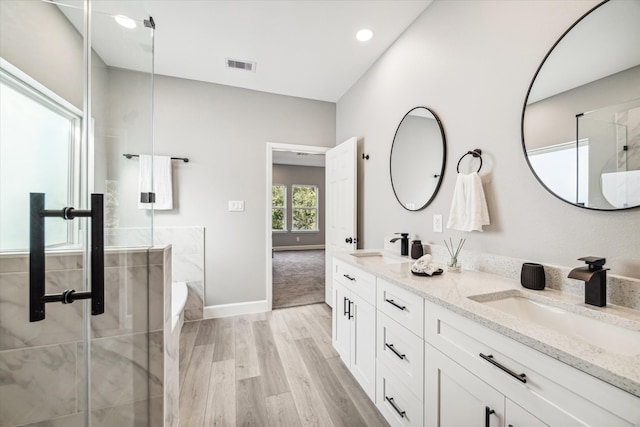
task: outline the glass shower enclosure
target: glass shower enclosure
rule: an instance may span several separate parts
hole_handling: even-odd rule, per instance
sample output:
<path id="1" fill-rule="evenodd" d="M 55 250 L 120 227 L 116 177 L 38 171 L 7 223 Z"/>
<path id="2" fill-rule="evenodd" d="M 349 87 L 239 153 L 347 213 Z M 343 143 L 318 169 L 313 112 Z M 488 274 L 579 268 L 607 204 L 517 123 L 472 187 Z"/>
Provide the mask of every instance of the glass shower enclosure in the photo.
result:
<path id="1" fill-rule="evenodd" d="M 131 7 L 139 2 L 117 1 L 43 1 L 3 0 L 0 4 L 0 426 L 163 426 L 163 251 L 152 248 L 153 210 L 139 200 L 137 159 L 122 154 L 152 154 L 154 20 Z"/>
<path id="2" fill-rule="evenodd" d="M 576 115 L 576 140 L 588 146 L 588 155 L 580 171 L 583 177 L 578 182 L 576 191 L 585 195 L 590 205 L 608 209 L 623 209 L 640 205 L 640 98 Z"/>

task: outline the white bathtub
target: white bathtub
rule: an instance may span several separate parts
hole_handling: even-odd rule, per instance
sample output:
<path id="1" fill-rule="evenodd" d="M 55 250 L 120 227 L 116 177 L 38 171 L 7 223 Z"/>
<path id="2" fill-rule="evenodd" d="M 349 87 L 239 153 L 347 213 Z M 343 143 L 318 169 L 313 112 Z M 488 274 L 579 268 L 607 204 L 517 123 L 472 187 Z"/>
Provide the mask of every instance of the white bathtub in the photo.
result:
<path id="1" fill-rule="evenodd" d="M 172 285 L 172 308 L 171 312 L 172 318 L 172 332 L 179 323 L 181 328 L 183 321 L 184 323 L 183 311 L 187 298 L 188 294 L 188 290 L 187 286 L 185 282 L 174 282 Z"/>

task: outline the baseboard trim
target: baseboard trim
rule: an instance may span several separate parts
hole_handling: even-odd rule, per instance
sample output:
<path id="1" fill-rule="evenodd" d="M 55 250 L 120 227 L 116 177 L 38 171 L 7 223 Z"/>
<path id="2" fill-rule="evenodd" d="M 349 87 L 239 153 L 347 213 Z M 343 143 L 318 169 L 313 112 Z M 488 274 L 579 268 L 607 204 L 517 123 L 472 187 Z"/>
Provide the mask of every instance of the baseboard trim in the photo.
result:
<path id="1" fill-rule="evenodd" d="M 324 244 L 322 245 L 312 245 L 290 246 L 283 246 L 273 247 L 273 251 L 285 251 L 306 250 L 316 250 L 325 249 L 325 245 Z"/>
<path id="2" fill-rule="evenodd" d="M 215 318 L 219 318 L 240 315 L 258 313 L 266 312 L 268 311 L 266 300 L 254 301 L 240 303 L 224 304 L 212 306 L 204 306 L 204 319 Z"/>

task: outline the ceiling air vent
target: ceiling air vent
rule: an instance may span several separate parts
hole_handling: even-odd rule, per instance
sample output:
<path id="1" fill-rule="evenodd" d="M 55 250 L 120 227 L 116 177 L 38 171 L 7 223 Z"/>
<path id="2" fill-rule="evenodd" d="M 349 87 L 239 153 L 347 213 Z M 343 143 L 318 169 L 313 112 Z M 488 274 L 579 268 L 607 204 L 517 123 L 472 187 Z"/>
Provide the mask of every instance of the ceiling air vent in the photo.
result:
<path id="1" fill-rule="evenodd" d="M 226 59 L 226 64 L 227 68 L 231 68 L 236 69 L 248 71 L 255 72 L 256 67 L 256 63 L 255 62 L 243 61 L 227 58 Z"/>

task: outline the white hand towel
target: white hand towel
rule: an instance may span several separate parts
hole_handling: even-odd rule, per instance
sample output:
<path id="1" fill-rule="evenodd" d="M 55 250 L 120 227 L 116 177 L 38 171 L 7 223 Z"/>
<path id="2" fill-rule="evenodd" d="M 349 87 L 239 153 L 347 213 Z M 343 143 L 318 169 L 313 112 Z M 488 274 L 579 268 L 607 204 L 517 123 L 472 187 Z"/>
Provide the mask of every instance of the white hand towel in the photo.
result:
<path id="1" fill-rule="evenodd" d="M 465 231 L 483 231 L 481 226 L 490 224 L 489 216 L 487 206 L 480 176 L 475 172 L 471 174 L 458 174 L 448 221 L 447 228 Z"/>
<path id="2" fill-rule="evenodd" d="M 143 203 L 138 200 L 138 208 L 143 209 L 167 210 L 173 209 L 172 190 L 172 171 L 171 158 L 168 156 L 158 156 L 140 155 L 139 184 L 139 193 L 155 192 L 155 203 Z"/>

